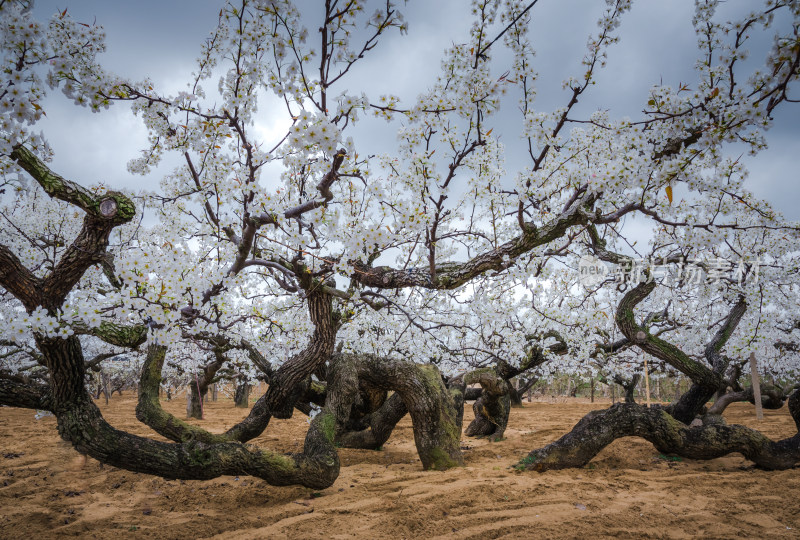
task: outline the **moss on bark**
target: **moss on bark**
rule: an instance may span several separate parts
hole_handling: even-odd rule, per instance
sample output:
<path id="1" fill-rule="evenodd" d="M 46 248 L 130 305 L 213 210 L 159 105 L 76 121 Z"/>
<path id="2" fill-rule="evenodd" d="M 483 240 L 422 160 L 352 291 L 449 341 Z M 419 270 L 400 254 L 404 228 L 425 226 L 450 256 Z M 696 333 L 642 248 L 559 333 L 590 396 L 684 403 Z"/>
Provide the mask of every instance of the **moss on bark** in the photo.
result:
<path id="1" fill-rule="evenodd" d="M 516 467 L 540 471 L 578 467 L 584 466 L 605 447 L 618 438 L 629 436 L 638 436 L 650 441 L 660 452 L 692 459 L 714 459 L 737 451 L 760 467 L 773 470 L 793 468 L 800 460 L 800 433 L 779 441 L 773 441 L 757 431 L 740 425 L 728 425 L 723 422 L 717 422 L 691 427 L 673 417 L 663 408 L 649 408 L 635 404 L 619 403 L 606 410 L 590 412 L 567 434 L 551 444 L 533 451 L 519 463 Z M 796 409 L 791 412 L 800 427 L 800 399 L 797 390 L 793 395 Z"/>
<path id="2" fill-rule="evenodd" d="M 441 469 L 464 464 L 460 449 L 461 426 L 458 411 L 438 369 L 430 365 L 420 365 L 392 358 L 383 358 L 365 354 L 334 354 L 331 359 L 328 377 L 328 397 L 327 406 L 336 413 L 340 440 L 353 444 L 362 443 L 374 443 L 379 440 L 385 441 L 394 426 L 405 412 L 397 406 L 399 399 L 411 415 L 417 451 L 425 469 Z M 355 434 L 344 429 L 360 393 L 359 380 L 367 381 L 371 386 L 388 391 L 393 389 L 398 397 L 387 400 L 392 406 L 385 410 L 384 420 L 388 420 L 392 424 L 382 426 L 371 436 L 365 433 Z"/>

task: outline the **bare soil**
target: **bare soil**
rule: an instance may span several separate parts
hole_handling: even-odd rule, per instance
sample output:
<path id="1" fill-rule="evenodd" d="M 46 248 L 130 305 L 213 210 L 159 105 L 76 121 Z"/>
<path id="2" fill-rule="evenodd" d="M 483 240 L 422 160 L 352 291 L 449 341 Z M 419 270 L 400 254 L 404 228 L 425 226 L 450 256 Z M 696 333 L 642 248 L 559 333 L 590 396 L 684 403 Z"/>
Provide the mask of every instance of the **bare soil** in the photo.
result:
<path id="1" fill-rule="evenodd" d="M 302 487 L 273 487 L 250 477 L 223 477 L 209 481 L 171 481 L 116 469 L 81 455 L 58 437 L 53 416 L 35 420 L 33 410 L 0 408 L 0 538 L 29 539 L 63 537 L 100 538 L 339 538 L 573 538 L 578 537 L 663 538 L 800 537 L 800 476 L 797 469 L 777 472 L 759 471 L 738 454 L 703 462 L 660 456 L 649 442 L 631 437 L 614 442 L 584 469 L 541 473 L 519 472 L 511 467 L 530 450 L 542 446 L 564 434 L 588 411 L 609 405 L 581 400 L 534 402 L 512 411 L 505 440 L 497 443 L 462 437 L 466 466 L 444 472 L 423 472 L 415 451 L 410 419 L 406 416 L 381 451 L 341 450 L 342 473 L 333 486 L 318 492 Z M 796 428 L 786 409 L 765 412 L 765 420 L 756 422 L 753 407 L 737 403 L 726 412 L 727 421 L 756 427 L 775 439 L 792 435 Z M 273 420 L 256 444 L 286 452 L 300 450 L 307 425 L 305 417 L 297 412 L 291 420 Z M 99 405 L 112 425 L 138 434 L 159 437 L 134 419 L 135 398 L 130 392 Z M 247 413 L 226 400 L 206 404 L 206 419 L 197 423 L 213 431 L 223 431 Z M 163 404 L 172 414 L 185 415 L 185 399 L 178 398 Z M 472 419 L 472 409 L 466 406 L 465 425 Z"/>

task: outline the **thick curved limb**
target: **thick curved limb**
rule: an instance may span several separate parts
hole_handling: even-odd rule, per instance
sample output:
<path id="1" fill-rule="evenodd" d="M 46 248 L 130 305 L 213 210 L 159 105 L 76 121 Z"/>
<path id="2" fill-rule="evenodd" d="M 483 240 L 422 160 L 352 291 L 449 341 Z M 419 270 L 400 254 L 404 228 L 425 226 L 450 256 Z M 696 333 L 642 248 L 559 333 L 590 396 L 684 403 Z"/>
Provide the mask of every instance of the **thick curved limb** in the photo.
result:
<path id="1" fill-rule="evenodd" d="M 336 435 L 336 443 L 345 448 L 378 449 L 386 443 L 397 424 L 409 411 L 398 393 L 394 393 L 376 410 L 364 418 L 367 427 L 358 431 L 344 431 Z"/>
<path id="2" fill-rule="evenodd" d="M 266 409 L 264 397 L 258 401 L 247 418 L 221 435 L 212 433 L 200 427 L 187 423 L 161 408 L 158 392 L 161 380 L 161 373 L 166 353 L 166 346 L 152 345 L 148 348 L 139 383 L 139 399 L 136 409 L 136 418 L 161 435 L 175 442 L 197 441 L 210 444 L 225 442 L 245 442 L 259 435 L 267 426 L 271 418 Z M 305 388 L 303 398 L 295 404 L 306 415 L 312 412 L 308 402 L 324 405 L 325 386 L 309 380 Z"/>
<path id="3" fill-rule="evenodd" d="M 208 444 L 194 440 L 184 443 L 167 443 L 136 436 L 113 428 L 104 419 L 85 389 L 85 363 L 79 338 L 75 335 L 62 339 L 35 335 L 36 343 L 50 375 L 48 406 L 56 416 L 60 435 L 79 450 L 105 463 L 129 470 L 171 478 L 204 479 L 231 474 L 251 474 L 275 485 L 300 484 L 315 488 L 330 486 L 338 475 L 339 461 L 333 442 L 335 422 L 330 412 L 324 411 L 313 420 L 305 440 L 304 453 L 290 456 L 284 456 L 234 442 Z M 36 179 L 50 196 L 67 201 L 83 209 L 86 213 L 81 231 L 47 276 L 39 278 L 21 264 L 18 258 L 7 248 L 0 246 L 0 285 L 17 297 L 29 312 L 41 306 L 54 315 L 89 266 L 103 261 L 110 234 L 115 226 L 131 220 L 135 213 L 134 204 L 122 194 L 107 192 L 100 197 L 55 174 L 23 147 L 16 147 L 11 156 Z M 18 405 L 40 405 L 42 400 L 35 399 L 38 389 L 20 397 Z M 21 393 L 17 387 L 0 390 L 4 394 Z"/>
<path id="4" fill-rule="evenodd" d="M 226 434 L 212 434 L 204 429 L 187 423 L 164 410 L 160 404 L 158 392 L 161 380 L 162 369 L 166 354 L 167 347 L 159 345 L 150 345 L 147 350 L 147 354 L 143 366 L 139 384 L 139 393 L 136 414 L 137 419 L 161 435 L 173 441 L 180 442 L 186 442 L 195 441 L 207 444 L 212 444 L 237 441 Z"/>
<path id="5" fill-rule="evenodd" d="M 325 410 L 314 418 L 306 436 L 303 453 L 285 456 L 238 442 L 204 442 L 195 438 L 181 443 L 165 443 L 134 435 L 115 429 L 106 422 L 83 386 L 83 358 L 79 340 L 73 336 L 66 339 L 36 338 L 52 377 L 52 409 L 57 418 L 59 433 L 80 451 L 104 463 L 128 470 L 161 476 L 167 478 L 194 479 L 207 479 L 225 475 L 249 474 L 263 479 L 272 485 L 287 485 L 298 484 L 318 489 L 330 486 L 338 475 L 339 467 L 338 455 L 333 443 L 335 422 L 332 414 Z"/>
<path id="6" fill-rule="evenodd" d="M 43 384 L 31 382 L 27 383 L 10 378 L 0 378 L 0 405 L 52 411 L 52 402 L 49 387 Z"/>
<path id="7" fill-rule="evenodd" d="M 754 392 L 752 386 L 743 390 L 727 392 L 718 398 L 715 402 L 713 406 L 709 407 L 708 414 L 721 415 L 728 406 L 735 402 L 749 401 L 750 403 L 755 404 Z M 763 409 L 781 409 L 787 397 L 780 388 L 772 385 L 764 385 L 761 389 L 761 400 Z"/>
<path id="8" fill-rule="evenodd" d="M 570 432 L 551 444 L 533 451 L 519 463 L 518 467 L 540 471 L 580 467 L 584 466 L 604 448 L 618 438 L 629 436 L 641 437 L 653 443 L 660 452 L 673 454 L 692 459 L 711 459 L 738 452 L 764 469 L 775 470 L 793 468 L 800 460 L 800 433 L 779 441 L 773 441 L 757 431 L 744 426 L 714 423 L 693 427 L 689 427 L 668 414 L 664 409 L 643 407 L 635 404 L 619 403 L 606 410 L 589 413 Z M 800 393 L 795 391 L 789 401 L 790 410 L 800 431 Z"/>
<path id="9" fill-rule="evenodd" d="M 500 377 L 494 369 L 485 369 L 469 373 L 463 378 L 466 384 L 480 384 L 483 391 L 473 405 L 474 419 L 465 430 L 465 435 L 479 437 L 488 437 L 493 441 L 502 440 L 508 421 L 511 404 L 511 394 L 514 390 L 507 381 Z"/>
<path id="10" fill-rule="evenodd" d="M 309 316 L 316 327 L 308 345 L 305 349 L 282 364 L 270 378 L 270 385 L 264 397 L 263 408 L 277 418 L 290 418 L 295 404 L 303 391 L 303 382 L 315 372 L 329 357 L 333 351 L 337 329 L 333 320 L 332 297 L 321 290 L 312 290 L 307 296 Z M 241 432 L 245 432 L 252 427 L 259 425 L 257 417 L 248 422 L 254 425 L 242 426 Z"/>
<path id="11" fill-rule="evenodd" d="M 445 385 L 440 373 L 434 366 L 417 364 L 390 358 L 381 358 L 367 354 L 334 354 L 331 359 L 328 377 L 328 391 L 326 405 L 335 415 L 339 429 L 348 423 L 352 409 L 359 396 L 359 380 L 363 379 L 373 387 L 395 391 L 411 415 L 416 445 L 424 469 L 445 469 L 464 464 L 460 449 L 461 426 L 453 397 Z"/>
<path id="12" fill-rule="evenodd" d="M 288 359 L 278 370 L 268 372 L 269 384 L 267 392 L 258 399 L 251 409 L 247 417 L 227 431 L 225 435 L 232 439 L 244 442 L 259 436 L 266 428 L 272 416 L 279 418 L 290 418 L 295 405 L 306 392 L 308 387 L 306 383 L 312 374 L 322 366 L 332 353 L 338 328 L 333 319 L 331 297 L 323 292 L 315 290 L 307 296 L 309 314 L 315 325 L 315 330 L 307 346 L 304 350 Z M 250 345 L 248 349 L 252 360 L 258 365 L 263 365 L 265 361 L 257 361 L 259 354 Z"/>

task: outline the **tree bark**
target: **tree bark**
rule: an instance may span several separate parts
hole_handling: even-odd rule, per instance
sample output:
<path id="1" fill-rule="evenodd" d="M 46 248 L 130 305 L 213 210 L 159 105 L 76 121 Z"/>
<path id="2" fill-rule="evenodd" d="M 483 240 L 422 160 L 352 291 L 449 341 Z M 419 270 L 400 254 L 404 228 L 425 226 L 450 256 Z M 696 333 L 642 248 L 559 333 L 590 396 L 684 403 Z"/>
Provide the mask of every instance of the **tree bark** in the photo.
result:
<path id="1" fill-rule="evenodd" d="M 723 421 L 690 427 L 671 416 L 663 408 L 649 408 L 634 404 L 619 403 L 606 410 L 589 413 L 570 432 L 551 444 L 533 451 L 519 463 L 517 467 L 539 471 L 579 467 L 583 467 L 606 446 L 618 438 L 629 436 L 639 436 L 653 443 L 659 452 L 678 455 L 686 458 L 706 460 L 724 456 L 737 451 L 763 469 L 778 470 L 792 468 L 800 461 L 800 391 L 795 391 L 789 399 L 789 407 L 799 432 L 793 436 L 779 441 L 773 441 L 757 431 L 740 425 L 727 425 Z"/>
<path id="2" fill-rule="evenodd" d="M 335 441 L 341 446 L 346 448 L 379 449 L 386 443 L 397 423 L 409 412 L 399 393 L 395 392 L 376 410 L 362 418 L 363 423 L 361 429 L 348 430 L 337 433 Z"/>
<path id="3" fill-rule="evenodd" d="M 271 377 L 269 387 L 264 397 L 263 409 L 276 418 L 290 418 L 295 404 L 302 391 L 302 383 L 322 365 L 332 353 L 338 328 L 333 317 L 331 296 L 317 288 L 307 294 L 308 309 L 310 317 L 315 326 L 315 330 L 307 347 L 300 353 L 290 358 L 280 366 Z M 252 423 L 257 424 L 255 417 Z"/>
<path id="4" fill-rule="evenodd" d="M 509 383 L 498 375 L 494 369 L 488 368 L 468 373 L 463 379 L 466 384 L 480 383 L 483 392 L 473 405 L 474 419 L 465 430 L 466 436 L 488 437 L 492 442 L 502 440 L 508 421 L 511 404 L 511 393 L 516 393 Z"/>
<path id="5" fill-rule="evenodd" d="M 11 378 L 0 378 L 0 405 L 5 405 L 11 407 L 18 407 L 50 411 L 52 412 L 53 405 L 49 386 L 43 384 L 32 382 L 25 382 Z"/>
<path id="6" fill-rule="evenodd" d="M 465 391 L 464 397 L 465 401 L 474 401 L 480 398 L 483 392 L 483 389 L 479 387 L 475 388 L 476 387 L 467 387 Z"/>
<path id="7" fill-rule="evenodd" d="M 523 407 L 522 402 L 520 390 L 521 384 L 518 377 L 513 385 L 510 380 L 506 382 L 509 384 L 510 392 L 510 407 Z"/>
<path id="8" fill-rule="evenodd" d="M 136 418 L 161 435 L 175 442 L 188 442 L 195 441 L 210 444 L 232 442 L 236 440 L 224 434 L 213 434 L 201 428 L 187 423 L 167 412 L 161 407 L 158 395 L 160 386 L 162 369 L 167 349 L 163 346 L 152 344 L 148 347 L 140 378 L 138 401 L 136 409 Z"/>
<path id="9" fill-rule="evenodd" d="M 339 474 L 339 460 L 333 443 L 335 420 L 330 411 L 324 410 L 313 420 L 306 436 L 303 453 L 285 456 L 235 442 L 208 444 L 194 440 L 179 444 L 156 441 L 117 430 L 106 422 L 85 387 L 85 361 L 79 338 L 75 335 L 64 338 L 48 338 L 34 333 L 35 342 L 50 376 L 50 384 L 47 390 L 29 385 L 26 391 L 11 383 L 0 384 L 0 401 L 17 398 L 16 406 L 45 405 L 56 415 L 59 434 L 78 450 L 104 463 L 132 471 L 158 475 L 166 478 L 207 479 L 225 475 L 252 474 L 274 485 L 298 484 L 318 489 L 330 486 Z M 53 173 L 37 158 L 23 146 L 16 146 L 10 156 L 29 172 L 50 196 L 73 204 L 86 212 L 81 230 L 47 276 L 39 278 L 21 264 L 20 259 L 4 246 L 0 246 L 0 285 L 21 301 L 29 313 L 41 305 L 52 315 L 56 315 L 68 295 L 91 265 L 104 262 L 109 236 L 114 227 L 131 220 L 135 214 L 135 205 L 123 194 L 108 191 L 98 197 L 90 191 Z M 152 390 L 152 397 L 158 401 L 157 385 Z"/>
<path id="10" fill-rule="evenodd" d="M 328 375 L 328 389 L 326 407 L 332 411 L 337 421 L 337 431 L 344 433 L 360 394 L 359 381 L 363 379 L 372 387 L 388 391 L 393 389 L 412 417 L 416 447 L 424 469 L 442 470 L 464 464 L 460 449 L 461 424 L 454 398 L 464 396 L 459 389 L 447 390 L 439 370 L 430 365 L 421 365 L 390 358 L 381 358 L 367 354 L 336 354 L 332 355 Z M 393 420 L 401 413 L 396 400 L 387 400 L 392 409 L 387 408 L 381 418 Z M 371 436 L 376 442 L 386 435 L 380 428 L 388 426 L 391 422 L 386 422 Z M 367 434 L 355 436 L 362 440 L 369 439 Z"/>
<path id="11" fill-rule="evenodd" d="M 70 441 L 77 450 L 107 464 L 128 470 L 177 479 L 209 479 L 224 475 L 249 474 L 263 479 L 273 485 L 299 484 L 318 489 L 330 486 L 338 475 L 339 461 L 333 442 L 334 432 L 334 417 L 329 411 L 324 410 L 312 422 L 306 437 L 303 453 L 285 456 L 236 442 L 208 443 L 192 440 L 180 444 L 159 442 L 117 430 L 108 425 L 86 391 L 83 382 L 83 357 L 79 340 L 74 336 L 65 339 L 37 337 L 36 341 L 51 375 L 52 410 L 57 418 L 59 432 L 63 439 Z M 157 400 L 157 386 L 152 392 Z"/>
<path id="12" fill-rule="evenodd" d="M 735 402 L 749 401 L 750 403 L 755 404 L 754 388 L 750 387 L 744 390 L 728 392 L 719 397 L 715 402 L 708 410 L 708 414 L 721 415 L 728 406 Z M 761 389 L 761 403 L 763 408 L 775 410 L 782 407 L 787 398 L 781 389 L 771 385 L 764 385 Z"/>

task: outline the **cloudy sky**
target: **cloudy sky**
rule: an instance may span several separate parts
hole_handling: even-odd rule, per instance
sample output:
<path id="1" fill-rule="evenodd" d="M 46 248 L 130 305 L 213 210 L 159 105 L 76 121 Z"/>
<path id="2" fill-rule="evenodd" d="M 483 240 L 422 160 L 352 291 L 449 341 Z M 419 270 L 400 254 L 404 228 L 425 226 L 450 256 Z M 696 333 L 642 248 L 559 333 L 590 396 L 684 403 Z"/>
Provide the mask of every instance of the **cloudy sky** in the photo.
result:
<path id="1" fill-rule="evenodd" d="M 134 2 L 99 0 L 37 0 L 35 10 L 41 20 L 66 7 L 75 19 L 105 26 L 108 50 L 102 60 L 108 70 L 133 79 L 150 78 L 161 92 L 176 92 L 186 87 L 202 40 L 213 29 L 221 2 L 206 0 L 141 0 Z M 638 117 L 648 89 L 661 81 L 670 85 L 694 81 L 695 37 L 691 24 L 694 3 L 687 0 L 646 0 L 635 2 L 633 10 L 623 19 L 620 42 L 611 49 L 607 67 L 600 73 L 596 86 L 584 95 L 573 117 L 588 117 L 595 109 L 610 109 L 612 116 Z M 84 184 L 102 181 L 113 186 L 158 188 L 158 177 L 172 168 L 170 162 L 146 178 L 130 176 L 125 165 L 146 144 L 146 131 L 123 104 L 97 115 L 77 107 L 56 93 L 46 103 L 47 116 L 40 126 L 56 152 L 53 169 Z M 471 22 L 467 0 L 411 0 L 403 10 L 409 25 L 408 36 L 391 32 L 348 78 L 348 88 L 354 95 L 364 91 L 374 99 L 387 92 L 411 100 L 436 78 L 442 50 L 453 43 L 464 42 Z M 540 75 L 538 107 L 545 111 L 567 103 L 560 82 L 570 75 L 578 75 L 587 37 L 597 31 L 595 22 L 606 4 L 592 0 L 540 0 L 533 10 L 533 35 Z M 745 158 L 751 172 L 748 187 L 792 219 L 800 219 L 800 104 L 782 107 L 769 136 L 770 149 L 754 158 Z M 394 133 L 378 120 L 362 122 L 355 134 L 386 150 L 394 144 Z M 265 136 L 285 125 L 281 112 L 262 109 L 258 119 Z M 753 6 L 753 0 L 730 0 L 724 8 L 731 13 Z M 510 151 L 510 165 L 519 141 L 510 137 L 503 140 Z M 306 21 L 313 40 L 318 22 L 310 15 Z M 752 49 L 762 50 L 766 42 L 755 42 Z M 313 0 L 299 0 L 301 6 L 313 5 Z M 514 110 L 505 111 L 510 120 Z"/>

